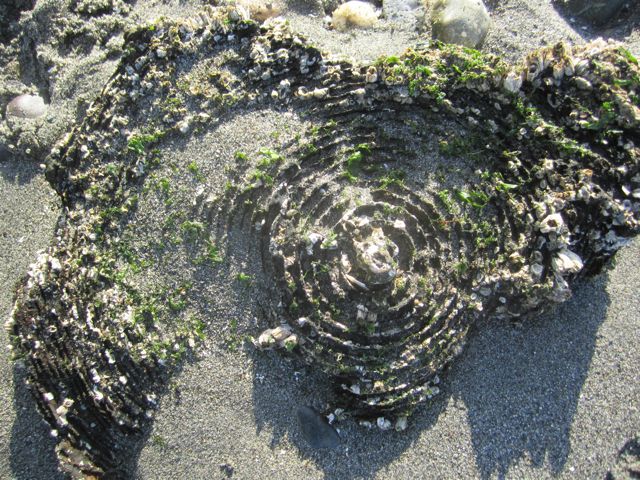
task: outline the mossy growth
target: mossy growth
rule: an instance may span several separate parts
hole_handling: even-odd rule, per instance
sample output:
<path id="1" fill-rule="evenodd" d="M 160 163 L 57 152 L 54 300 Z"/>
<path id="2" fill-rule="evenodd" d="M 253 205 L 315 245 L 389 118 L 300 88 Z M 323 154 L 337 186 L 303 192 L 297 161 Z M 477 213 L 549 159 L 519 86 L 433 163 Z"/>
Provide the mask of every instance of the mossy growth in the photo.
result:
<path id="1" fill-rule="evenodd" d="M 490 198 L 486 193 L 481 190 L 475 190 L 455 189 L 455 198 L 460 201 L 469 205 L 475 208 L 480 209 L 484 208 L 489 202 Z"/>
<path id="2" fill-rule="evenodd" d="M 475 161 L 481 161 L 486 155 L 486 139 L 478 133 L 470 133 L 466 135 L 449 135 L 439 141 L 438 146 L 438 151 L 443 157 L 450 158 L 463 158 Z"/>
<path id="3" fill-rule="evenodd" d="M 248 285 L 252 282 L 253 278 L 250 274 L 247 274 L 243 272 L 241 272 L 236 275 L 236 280 L 241 283 Z"/>
<path id="4" fill-rule="evenodd" d="M 347 154 L 343 164 L 344 173 L 341 175 L 351 183 L 355 183 L 362 172 L 370 172 L 375 170 L 375 166 L 371 164 L 368 164 L 364 161 L 371 156 L 372 150 L 372 146 L 366 143 L 361 143 L 346 152 Z"/>
<path id="5" fill-rule="evenodd" d="M 132 135 L 129 139 L 127 145 L 127 150 L 139 156 L 144 154 L 148 151 L 148 147 L 153 144 L 158 142 L 166 133 L 160 130 L 154 130 L 156 131 L 145 133 L 140 133 Z"/>
<path id="6" fill-rule="evenodd" d="M 383 189 L 387 189 L 393 186 L 403 186 L 406 178 L 406 173 L 404 170 L 396 169 L 391 169 L 383 175 L 378 179 L 379 187 Z"/>
<path id="7" fill-rule="evenodd" d="M 382 72 L 385 83 L 401 85 L 406 83 L 410 96 L 428 95 L 440 105 L 447 96 L 446 92 L 451 91 L 457 85 L 480 84 L 488 80 L 494 76 L 506 73 L 507 69 L 506 64 L 495 57 L 484 54 L 476 50 L 442 43 L 435 41 L 427 49 L 410 49 L 400 56 L 381 57 L 374 65 Z"/>

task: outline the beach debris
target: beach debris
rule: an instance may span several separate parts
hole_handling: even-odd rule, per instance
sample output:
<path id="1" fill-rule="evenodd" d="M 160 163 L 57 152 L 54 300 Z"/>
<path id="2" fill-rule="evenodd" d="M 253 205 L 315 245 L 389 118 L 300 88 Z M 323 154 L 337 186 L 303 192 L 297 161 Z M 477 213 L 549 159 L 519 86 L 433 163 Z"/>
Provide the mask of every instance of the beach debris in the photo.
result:
<path id="1" fill-rule="evenodd" d="M 491 22 L 488 12 L 482 0 L 436 0 L 433 5 L 431 21 L 433 37 L 444 42 L 462 45 L 471 48 L 480 48 L 488 32 Z"/>
<path id="2" fill-rule="evenodd" d="M 46 106 L 43 98 L 37 95 L 24 94 L 16 97 L 8 103 L 6 110 L 6 115 L 16 117 L 34 119 L 40 117 L 46 113 Z"/>
<path id="3" fill-rule="evenodd" d="M 300 406 L 297 411 L 297 416 L 302 435 L 309 445 L 315 449 L 334 449 L 339 447 L 341 443 L 340 436 L 333 426 L 329 424 L 326 417 L 321 414 L 312 407 L 306 406 Z"/>
<path id="4" fill-rule="evenodd" d="M 599 41 L 572 47 L 561 44 L 537 49 L 518 65 L 457 45 L 433 42 L 363 65 L 325 55 L 278 18 L 260 26 L 237 6 L 208 8 L 189 20 L 162 19 L 127 34 L 126 55 L 82 122 L 58 143 L 46 161 L 46 177 L 65 205 L 50 248 L 40 252 L 17 288 L 14 311 L 7 325 L 15 355 L 24 360 L 34 398 L 55 435 L 60 466 L 71 478 L 126 476 L 136 458 L 132 443 L 141 441 L 158 405 L 162 384 L 213 328 L 225 332 L 229 352 L 236 350 L 249 326 L 194 303 L 191 290 L 219 280 L 219 265 L 227 258 L 246 258 L 252 273 L 236 276 L 270 328 L 257 339 L 259 347 L 281 346 L 331 382 L 335 392 L 329 403 L 367 426 L 402 430 L 410 413 L 439 393 L 440 374 L 463 350 L 470 327 L 485 318 L 520 318 L 568 298 L 573 280 L 599 271 L 618 250 L 640 231 L 640 115 L 636 115 L 638 62 L 620 43 Z M 244 111 L 258 111 L 293 125 L 289 133 L 275 132 L 272 143 L 249 153 L 221 147 L 189 150 L 189 139 L 202 143 L 202 132 L 230 127 Z M 312 444 L 334 446 L 339 439 L 319 413 L 305 406 L 299 416 Z M 155 263 L 159 249 L 177 255 L 185 272 Z M 580 88 L 574 77 L 587 78 L 592 89 Z M 175 155 L 176 145 L 185 145 L 185 154 Z M 205 176 L 209 168 L 227 174 Z M 452 158 L 465 167 L 451 169 Z"/>
<path id="5" fill-rule="evenodd" d="M 333 11 L 332 18 L 332 24 L 335 29 L 341 31 L 345 31 L 352 27 L 368 28 L 372 27 L 378 22 L 379 13 L 371 3 L 357 0 L 353 0 L 342 4 L 337 9 Z"/>

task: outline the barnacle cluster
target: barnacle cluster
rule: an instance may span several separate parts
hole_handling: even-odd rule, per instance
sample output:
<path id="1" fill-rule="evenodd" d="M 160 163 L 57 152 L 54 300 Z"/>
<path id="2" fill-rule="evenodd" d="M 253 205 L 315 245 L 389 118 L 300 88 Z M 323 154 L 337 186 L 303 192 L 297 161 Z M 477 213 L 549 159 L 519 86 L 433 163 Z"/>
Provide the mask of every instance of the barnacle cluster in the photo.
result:
<path id="1" fill-rule="evenodd" d="M 39 257 L 18 289 L 11 330 L 16 355 L 26 357 L 35 398 L 57 437 L 61 467 L 73 476 L 117 476 L 127 471 L 132 444 L 153 415 L 156 389 L 170 371 L 165 367 L 203 334 L 204 325 L 184 312 L 190 288 L 185 282 L 165 293 L 150 293 L 139 285 L 150 262 L 136 259 L 124 240 L 145 210 L 168 209 L 163 228 L 182 231 L 186 255 L 202 250 L 187 267 L 216 281 L 220 252 L 234 235 L 251 239 L 264 276 L 265 308 L 272 328 L 257 337 L 259 347 L 283 347 L 329 375 L 338 387 L 336 401 L 360 418 L 374 419 L 381 428 L 404 427 L 411 409 L 437 393 L 438 375 L 461 349 L 470 325 L 483 316 L 517 317 L 568 297 L 573 278 L 598 271 L 617 249 L 638 232 L 640 211 L 640 80 L 637 60 L 619 44 L 600 42 L 570 49 L 562 45 L 540 49 L 516 67 L 473 50 L 435 43 L 363 66 L 327 57 L 279 21 L 259 26 L 241 6 L 205 10 L 200 17 L 182 22 L 163 21 L 129 34 L 122 63 L 84 119 L 60 144 L 47 161 L 47 175 L 65 206 L 53 245 Z M 298 128 L 279 143 L 248 154 L 212 153 L 198 160 L 226 166 L 229 180 L 190 184 L 194 201 L 177 213 L 168 179 L 157 176 L 177 139 L 204 133 L 249 110 L 298 119 Z M 186 155 L 166 176 L 184 167 L 197 174 L 192 157 Z M 208 328 L 215 330 L 216 318 L 208 318 Z M 164 203 L 152 204 L 152 194 Z"/>

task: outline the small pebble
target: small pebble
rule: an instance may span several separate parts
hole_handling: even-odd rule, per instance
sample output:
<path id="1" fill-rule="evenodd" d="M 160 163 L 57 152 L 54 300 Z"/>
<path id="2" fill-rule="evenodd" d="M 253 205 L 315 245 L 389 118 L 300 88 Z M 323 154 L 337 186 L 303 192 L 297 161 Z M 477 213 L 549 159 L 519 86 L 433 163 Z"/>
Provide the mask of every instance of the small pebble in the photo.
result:
<path id="1" fill-rule="evenodd" d="M 233 476 L 234 472 L 234 467 L 231 465 L 227 463 L 220 463 L 219 466 L 220 471 L 224 474 L 226 478 L 230 478 Z"/>

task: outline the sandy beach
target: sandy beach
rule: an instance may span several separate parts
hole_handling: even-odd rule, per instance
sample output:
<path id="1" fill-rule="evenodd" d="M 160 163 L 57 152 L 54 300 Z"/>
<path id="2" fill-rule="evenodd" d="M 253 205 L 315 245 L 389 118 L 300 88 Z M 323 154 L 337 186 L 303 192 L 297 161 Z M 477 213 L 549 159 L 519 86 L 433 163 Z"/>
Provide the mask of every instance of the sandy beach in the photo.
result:
<path id="1" fill-rule="evenodd" d="M 348 421 L 336 424 L 343 441 L 340 448 L 330 451 L 311 449 L 302 436 L 294 411 L 303 404 L 322 408 L 330 393 L 318 373 L 285 356 L 248 347 L 229 348 L 215 336 L 228 331 L 214 326 L 197 356 L 172 377 L 139 452 L 130 478 L 149 479 L 271 478 L 276 479 L 552 478 L 573 479 L 632 478 L 621 454 L 640 433 L 640 327 L 640 239 L 636 239 L 618 253 L 612 266 L 600 275 L 575 284 L 572 298 L 548 312 L 522 322 L 491 320 L 473 326 L 465 350 L 441 378 L 440 394 L 415 411 L 405 432 L 384 432 Z M 51 58 L 60 62 L 45 125 L 34 133 L 41 146 L 25 154 L 0 143 L 0 310 L 6 320 L 12 314 L 14 286 L 35 259 L 38 251 L 50 245 L 60 213 L 60 200 L 44 178 L 42 166 L 47 149 L 79 119 L 116 67 L 123 30 L 163 15 L 176 18 L 195 14 L 201 2 L 141 0 L 128 3 L 110 40 L 86 52 L 70 47 L 65 57 L 60 49 Z M 491 0 L 486 3 L 493 21 L 483 49 L 515 62 L 536 47 L 561 41 L 579 45 L 602 36 L 619 41 L 640 57 L 640 8 L 631 1 L 615 19 L 600 28 L 568 16 L 548 0 Z M 10 359 L 8 333 L 0 331 L 0 479 L 64 479 L 57 469 L 53 439 L 25 384 L 25 366 Z M 405 48 L 430 37 L 410 23 L 385 18 L 375 29 L 341 33 L 326 29 L 321 8 L 314 2 L 288 2 L 281 14 L 322 50 L 364 61 L 402 52 Z M 239 122 L 197 144 L 186 141 L 175 148 L 175 156 L 229 149 L 228 145 L 260 144 L 273 128 L 270 119 L 250 118 L 252 128 L 243 132 Z M 216 286 L 202 288 L 203 295 L 222 299 L 211 311 L 239 317 L 242 325 L 257 327 L 263 323 L 249 305 L 251 292 Z M 38 26 L 49 18 L 56 25 L 73 16 L 69 2 L 38 1 L 34 12 L 25 11 L 17 28 L 32 29 L 37 48 L 48 51 Z M 16 81 L 36 80 L 34 76 L 12 74 L 24 54 L 6 47 L 0 53 L 5 69 L 0 78 L 0 109 L 2 113 Z M 29 147 L 29 126 L 18 139 Z M 203 174 L 219 175 L 214 166 L 203 167 Z M 119 13 L 112 13 L 109 22 L 116 22 Z M 229 279 L 238 273 L 231 268 Z"/>

